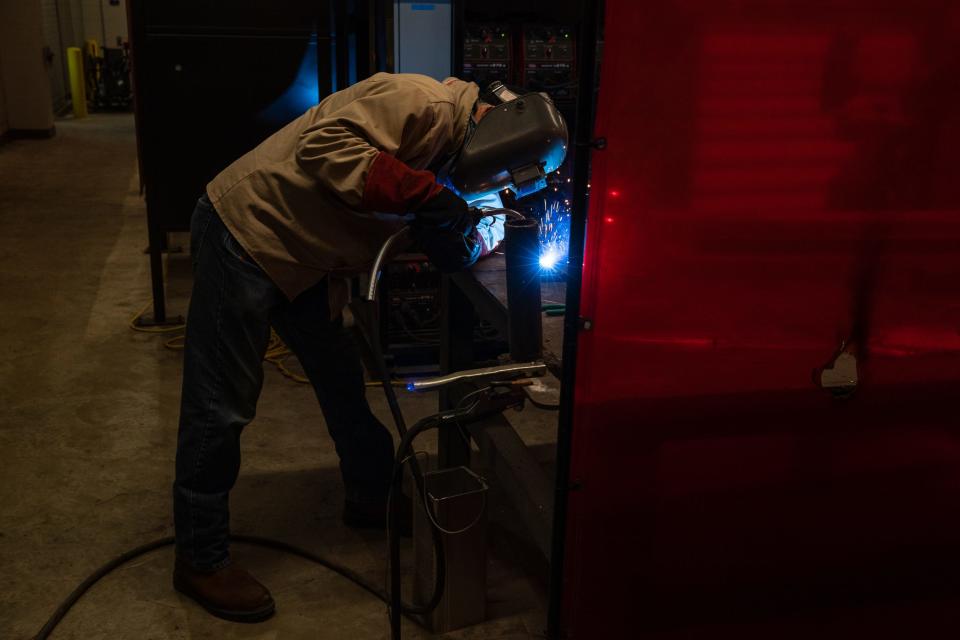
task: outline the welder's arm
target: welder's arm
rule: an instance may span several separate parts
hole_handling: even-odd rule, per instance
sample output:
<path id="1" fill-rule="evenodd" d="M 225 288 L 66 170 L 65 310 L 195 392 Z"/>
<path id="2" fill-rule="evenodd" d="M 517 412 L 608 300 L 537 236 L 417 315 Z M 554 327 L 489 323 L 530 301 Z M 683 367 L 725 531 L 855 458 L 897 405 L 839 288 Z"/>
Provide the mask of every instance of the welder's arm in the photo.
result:
<path id="1" fill-rule="evenodd" d="M 505 217 L 502 213 L 492 216 L 487 216 L 481 219 L 476 225 L 475 235 L 479 243 L 481 244 L 480 257 L 484 257 L 494 252 L 503 241 L 505 234 Z"/>
<path id="2" fill-rule="evenodd" d="M 440 192 L 417 211 L 413 225 L 416 238 L 421 248 L 441 270 L 451 272 L 471 266 L 479 258 L 491 254 L 504 238 L 505 215 L 501 214 L 482 217 L 477 221 L 475 206 L 484 207 L 503 208 L 498 195 L 466 203 L 444 187 Z"/>
<path id="3" fill-rule="evenodd" d="M 356 99 L 303 132 L 295 154 L 298 164 L 346 204 L 359 212 L 414 214 L 412 226 L 416 243 L 440 269 L 447 271 L 462 269 L 476 261 L 480 248 L 474 233 L 474 224 L 465 202 L 437 183 L 435 175 L 430 171 L 414 169 L 397 157 L 401 152 L 405 158 L 431 157 L 449 136 L 452 125 L 446 112 L 438 109 L 417 89 L 400 88 L 373 93 Z"/>
<path id="4" fill-rule="evenodd" d="M 414 218 L 411 225 L 415 242 L 435 266 L 445 272 L 453 272 L 472 266 L 480 256 L 483 243 L 478 239 L 473 217 L 467 203 L 446 188 L 442 188 L 437 194 L 414 212 Z"/>
<path id="5" fill-rule="evenodd" d="M 454 272 L 473 265 L 481 254 L 483 243 L 478 237 L 473 217 L 466 202 L 448 189 L 437 184 L 431 172 L 413 170 L 391 156 L 381 153 L 371 168 L 371 174 L 367 181 L 367 191 L 364 197 L 364 206 L 373 210 L 389 212 L 391 207 L 397 207 L 396 211 L 413 212 L 413 219 L 410 224 L 415 243 L 442 272 Z"/>
<path id="6" fill-rule="evenodd" d="M 296 150 L 296 160 L 299 166 L 332 194 L 356 211 L 404 214 L 416 210 L 437 194 L 441 188 L 431 171 L 414 170 L 399 158 L 433 158 L 437 148 L 449 139 L 449 115 L 432 104 L 418 88 L 375 87 L 368 94 L 357 98 L 308 127 L 301 135 Z"/>

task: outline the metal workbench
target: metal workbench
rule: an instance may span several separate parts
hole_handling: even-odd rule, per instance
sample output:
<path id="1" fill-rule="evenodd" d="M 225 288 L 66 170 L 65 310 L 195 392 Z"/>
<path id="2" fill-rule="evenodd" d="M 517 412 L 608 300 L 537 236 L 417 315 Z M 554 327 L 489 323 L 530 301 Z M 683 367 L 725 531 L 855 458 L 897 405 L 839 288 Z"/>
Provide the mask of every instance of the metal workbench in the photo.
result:
<path id="1" fill-rule="evenodd" d="M 507 417 L 500 415 L 468 427 L 470 437 L 479 447 L 480 455 L 512 501 L 532 539 L 545 558 L 549 561 L 551 538 L 554 483 L 535 458 Z M 488 322 L 502 335 L 506 336 L 508 323 L 505 261 L 503 255 L 493 255 L 477 263 L 471 270 L 443 277 L 442 289 L 443 309 L 441 320 L 441 371 L 446 373 L 475 367 L 472 345 L 475 312 Z M 559 380 L 562 367 L 563 316 L 554 317 L 543 315 L 543 359 L 551 373 Z M 445 430 L 439 433 L 438 458 L 440 467 L 470 464 L 470 447 L 458 430 Z M 544 303 L 564 303 L 566 290 L 564 283 L 543 281 L 541 285 L 541 298 Z M 442 392 L 440 398 L 440 410 L 454 408 L 463 396 L 475 389 L 468 385 L 459 385 Z M 558 386 L 556 379 L 549 382 Z"/>

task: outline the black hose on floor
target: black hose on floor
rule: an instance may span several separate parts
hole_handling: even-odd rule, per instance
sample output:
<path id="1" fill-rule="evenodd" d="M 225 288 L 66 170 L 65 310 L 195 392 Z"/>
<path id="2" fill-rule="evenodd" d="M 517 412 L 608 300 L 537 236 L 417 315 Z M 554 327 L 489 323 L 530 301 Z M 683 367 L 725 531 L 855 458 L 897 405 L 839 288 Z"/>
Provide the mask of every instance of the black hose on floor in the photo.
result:
<path id="1" fill-rule="evenodd" d="M 443 595 L 445 580 L 444 555 L 440 533 L 435 527 L 431 527 L 436 566 L 433 592 L 430 599 L 424 604 L 418 605 L 403 602 L 400 596 L 399 581 L 399 554 L 393 559 L 391 583 L 394 594 L 389 594 L 368 582 L 356 572 L 319 555 L 290 544 L 264 537 L 245 535 L 231 535 L 231 540 L 290 553 L 319 564 L 349 580 L 386 604 L 390 613 L 393 639 L 400 638 L 399 615 L 427 614 L 437 607 Z M 157 549 L 175 544 L 175 538 L 171 536 L 159 539 L 127 551 L 101 566 L 84 579 L 60 604 L 38 633 L 34 636 L 33 640 L 46 640 L 75 604 L 91 587 L 108 574 L 129 561 Z M 376 338 L 362 322 L 365 318 L 360 318 L 359 326 L 361 339 L 368 345 L 382 379 L 385 395 L 401 439 L 409 444 L 424 425 L 418 424 L 418 428 L 409 436 L 396 394 L 389 380 L 389 375 L 383 355 Z M 388 530 L 390 548 L 398 547 L 399 534 L 396 530 L 397 507 L 393 506 L 387 516 L 394 528 Z M 423 478 L 415 459 L 410 460 L 416 486 L 419 492 L 423 493 Z M 374 308 L 371 303 L 355 308 L 359 313 L 372 312 Z M 401 470 L 405 460 L 398 450 L 395 462 L 395 474 L 398 465 Z M 428 418 L 421 423 L 431 422 Z"/>
<path id="2" fill-rule="evenodd" d="M 388 547 L 391 551 L 390 577 L 391 593 L 388 597 L 388 609 L 391 622 L 391 640 L 401 640 L 399 616 L 403 614 L 427 615 L 438 606 L 444 594 L 446 575 L 446 560 L 441 532 L 434 526 L 430 527 L 434 558 L 434 583 L 431 597 L 423 604 L 404 603 L 400 594 L 399 554 L 395 558 L 392 550 L 399 544 L 397 528 L 397 507 L 390 498 L 396 492 L 392 481 L 388 501 Z M 378 375 L 383 382 L 383 390 L 400 439 L 408 438 L 408 429 L 393 385 L 389 383 L 390 377 L 377 332 L 373 329 L 379 324 L 375 321 L 377 309 L 375 302 L 359 300 L 349 303 L 355 319 L 355 335 L 370 357 Z M 415 456 L 409 458 L 412 477 L 418 495 L 425 495 L 423 475 Z M 399 449 L 395 457 L 394 469 L 402 468 L 408 458 Z M 420 421 L 425 422 L 442 415 L 442 413 Z"/>
<path id="3" fill-rule="evenodd" d="M 172 536 L 159 539 L 132 549 L 114 558 L 97 569 L 81 582 L 62 602 L 32 640 L 46 640 L 80 598 L 98 581 L 122 565 L 140 556 L 163 547 L 173 545 L 175 541 Z M 231 535 L 232 541 L 258 546 L 289 553 L 314 562 L 344 577 L 388 605 L 389 598 L 385 591 L 376 587 L 353 570 L 314 553 L 287 543 L 263 537 L 247 535 Z"/>
<path id="4" fill-rule="evenodd" d="M 97 582 L 109 573 L 125 563 L 135 558 L 157 549 L 174 543 L 174 537 L 166 537 L 132 549 L 113 559 L 96 570 L 80 583 L 63 601 L 34 638 L 34 640 L 46 640 L 55 628 L 79 599 Z"/>

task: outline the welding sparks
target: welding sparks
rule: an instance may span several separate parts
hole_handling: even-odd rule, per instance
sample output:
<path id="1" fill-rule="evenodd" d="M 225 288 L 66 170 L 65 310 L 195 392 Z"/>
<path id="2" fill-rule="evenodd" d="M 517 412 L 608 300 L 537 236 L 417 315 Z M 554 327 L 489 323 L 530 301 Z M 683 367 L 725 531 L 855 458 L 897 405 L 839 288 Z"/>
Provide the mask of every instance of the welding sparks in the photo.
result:
<path id="1" fill-rule="evenodd" d="M 552 273 L 561 269 L 566 262 L 569 248 L 570 217 L 569 200 L 556 200 L 548 201 L 545 197 L 544 202 L 544 211 L 541 219 L 539 236 L 540 244 L 540 251 L 539 264 L 543 273 Z"/>
<path id="2" fill-rule="evenodd" d="M 540 267 L 547 270 L 552 270 L 557 264 L 560 258 L 559 254 L 555 249 L 551 249 L 540 255 L 539 262 Z"/>

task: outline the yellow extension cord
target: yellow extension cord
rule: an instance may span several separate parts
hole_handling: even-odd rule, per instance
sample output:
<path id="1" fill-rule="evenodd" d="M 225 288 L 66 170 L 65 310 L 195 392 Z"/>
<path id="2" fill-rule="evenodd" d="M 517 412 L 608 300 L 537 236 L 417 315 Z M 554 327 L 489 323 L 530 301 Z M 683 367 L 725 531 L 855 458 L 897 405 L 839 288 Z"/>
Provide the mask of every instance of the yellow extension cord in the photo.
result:
<path id="1" fill-rule="evenodd" d="M 271 334 L 264 360 L 272 364 L 286 377 L 298 383 L 309 384 L 309 379 L 287 367 L 285 361 L 292 353 L 271 327 Z M 148 303 L 130 319 L 129 326 L 133 331 L 145 333 L 163 334 L 181 331 L 185 330 L 185 324 L 180 324 L 167 327 L 145 327 L 137 325 L 137 321 L 152 303 Z M 163 342 L 165 347 L 172 350 L 182 350 L 184 346 L 185 334 L 181 333 Z M 379 381 L 366 381 L 366 387 L 374 387 L 382 385 Z M 404 383 L 397 381 L 392 381 L 392 385 L 398 387 L 405 387 Z"/>

